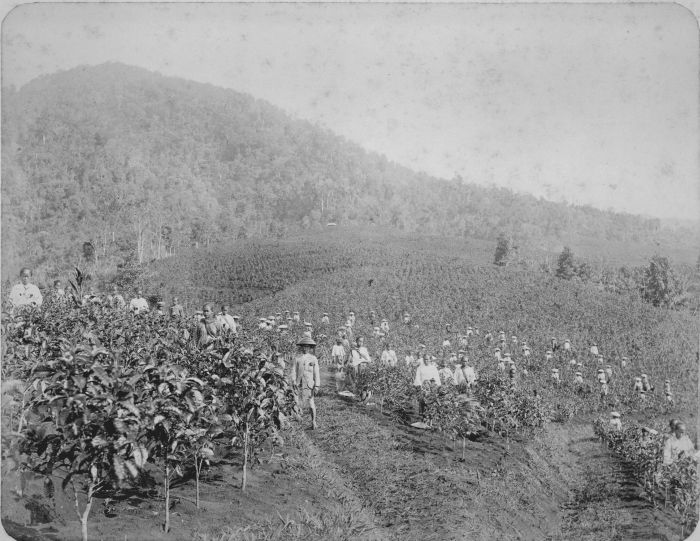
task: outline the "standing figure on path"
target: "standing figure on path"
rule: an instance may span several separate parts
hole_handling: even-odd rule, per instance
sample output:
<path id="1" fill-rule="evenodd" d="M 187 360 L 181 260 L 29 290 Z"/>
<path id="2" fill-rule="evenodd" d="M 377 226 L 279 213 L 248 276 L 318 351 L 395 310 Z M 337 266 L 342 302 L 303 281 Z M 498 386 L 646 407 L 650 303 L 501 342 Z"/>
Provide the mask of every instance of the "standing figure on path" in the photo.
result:
<path id="1" fill-rule="evenodd" d="M 336 339 L 331 351 L 332 365 L 335 369 L 335 377 L 336 391 L 340 391 L 345 381 L 345 368 L 346 352 L 342 343 L 342 339 L 339 335 Z"/>
<path id="2" fill-rule="evenodd" d="M 314 398 L 318 388 L 320 387 L 320 372 L 318 359 L 313 353 L 316 343 L 311 338 L 303 337 L 297 344 L 300 350 L 300 354 L 295 360 L 292 369 L 292 384 L 297 391 L 302 410 L 307 406 L 310 408 L 312 420 L 312 429 L 317 429 L 316 410 Z"/>
<path id="3" fill-rule="evenodd" d="M 32 275 L 32 270 L 26 267 L 21 269 L 20 274 L 20 283 L 13 286 L 10 292 L 9 300 L 13 309 L 22 306 L 33 306 L 37 307 L 42 305 L 43 301 L 43 297 L 38 287 L 30 282 Z"/>
<path id="4" fill-rule="evenodd" d="M 143 297 L 142 290 L 138 289 L 134 298 L 130 301 L 129 310 L 136 315 L 147 313 L 149 309 L 148 301 Z"/>
<path id="5" fill-rule="evenodd" d="M 202 313 L 203 317 L 199 322 L 196 335 L 197 343 L 197 347 L 204 348 L 211 344 L 222 335 L 223 329 L 216 317 L 214 311 L 213 304 L 207 302 L 203 307 Z"/>

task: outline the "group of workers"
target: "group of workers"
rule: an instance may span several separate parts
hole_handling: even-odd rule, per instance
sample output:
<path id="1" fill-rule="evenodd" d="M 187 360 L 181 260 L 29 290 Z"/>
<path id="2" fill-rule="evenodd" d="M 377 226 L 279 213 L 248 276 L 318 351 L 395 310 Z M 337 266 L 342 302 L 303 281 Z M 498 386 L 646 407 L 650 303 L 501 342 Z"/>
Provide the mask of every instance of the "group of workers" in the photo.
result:
<path id="1" fill-rule="evenodd" d="M 478 376 L 465 351 L 471 339 L 482 336 L 479 328 L 469 326 L 464 334 L 454 332 L 448 323 L 442 345 L 443 356 L 440 361 L 428 352 L 425 344 L 420 344 L 416 350 L 407 352 L 403 363 L 415 370 L 414 386 L 421 387 L 424 383 L 464 385 L 469 389 L 477 384 Z M 298 343 L 300 354 L 293 360 L 291 376 L 292 383 L 298 390 L 301 403 L 311 411 L 313 429 L 317 427 L 317 419 L 314 398 L 320 385 L 319 361 L 314 354 L 313 324 L 302 320 L 299 312 L 287 312 L 259 318 L 258 329 L 286 334 L 298 325 L 303 325 L 302 339 Z M 354 337 L 353 333 L 357 319 L 354 311 L 349 311 L 344 326 L 339 329 L 330 354 L 338 391 L 355 388 L 355 382 L 362 371 L 373 362 L 362 336 Z M 237 334 L 240 328 L 239 316 L 231 314 L 230 306 L 224 304 L 217 314 L 213 303 L 207 303 L 193 315 L 196 328 L 195 339 L 198 347 L 205 347 L 226 334 Z M 497 342 L 491 332 L 486 332 L 481 339 L 488 345 L 495 343 L 494 356 L 499 369 L 508 373 L 514 386 L 516 369 L 514 354 L 518 349 L 525 360 L 532 356 L 532 350 L 526 341 L 519 341 L 515 335 L 508 342 L 504 331 L 499 331 Z M 99 303 L 140 315 L 151 312 L 150 304 L 139 288 L 128 304 L 115 284 L 104 300 L 91 289 L 83 296 L 82 304 Z M 23 306 L 41 306 L 44 299 L 38 287 L 31 283 L 32 269 L 22 268 L 20 272 L 20 282 L 12 287 L 8 300 L 12 309 Z M 393 367 L 399 365 L 399 359 L 391 344 L 388 319 L 379 319 L 373 310 L 368 316 L 375 337 L 383 341 L 379 362 L 385 366 Z M 584 384 L 582 363 L 576 360 L 577 355 L 569 339 L 560 344 L 554 336 L 543 358 L 546 362 L 552 361 L 555 355 L 569 359 L 569 366 L 574 372 L 574 383 Z M 664 453 L 664 462 L 669 463 L 682 453 L 695 448 L 685 432 L 685 425 L 678 421 L 672 428 L 673 437 L 668 438 Z M 608 385 L 613 375 L 612 366 L 605 363 L 596 343 L 592 343 L 587 352 L 599 365 L 596 377 L 602 397 L 608 395 Z M 185 318 L 185 310 L 175 296 L 167 312 L 163 301 L 157 301 L 153 310 L 154 315 Z M 654 389 L 646 373 L 634 378 L 633 388 L 642 398 Z M 66 294 L 60 280 L 55 280 L 50 295 L 55 299 L 65 298 Z M 668 378 L 663 386 L 667 402 L 674 403 Z M 550 377 L 556 385 L 561 382 L 560 368 L 553 367 Z M 610 424 L 621 429 L 620 413 L 612 412 Z M 319 322 L 325 327 L 330 324 L 329 314 L 324 312 Z M 402 319 L 403 325 L 413 325 L 410 313 L 404 313 Z M 450 351 L 454 340 L 460 347 L 459 352 Z M 620 363 L 622 370 L 626 367 L 628 359 L 622 356 Z M 523 375 L 527 375 L 527 368 L 523 367 Z"/>

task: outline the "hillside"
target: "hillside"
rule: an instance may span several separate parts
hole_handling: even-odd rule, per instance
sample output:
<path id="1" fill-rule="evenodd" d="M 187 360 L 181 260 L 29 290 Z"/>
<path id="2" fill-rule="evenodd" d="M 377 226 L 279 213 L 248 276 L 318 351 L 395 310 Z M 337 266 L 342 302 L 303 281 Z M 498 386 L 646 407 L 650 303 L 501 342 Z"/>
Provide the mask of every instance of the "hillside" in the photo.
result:
<path id="1" fill-rule="evenodd" d="M 695 524 L 696 470 L 656 469 L 660 447 L 652 447 L 654 461 L 625 462 L 600 442 L 597 428 L 615 410 L 621 413 L 625 440 L 639 450 L 641 424 L 657 431 L 653 445 L 662 445 L 670 417 L 686 421 L 691 438 L 697 441 L 697 319 L 686 311 L 658 309 L 633 296 L 600 291 L 593 283 L 556 278 L 521 265 L 498 267 L 491 264 L 492 242 L 358 231 L 354 236 L 339 228 L 326 233 L 283 239 L 248 240 L 224 249 L 193 250 L 140 268 L 136 285 L 169 301 L 174 293 L 187 300 L 185 318 L 167 318 L 154 312 L 135 316 L 94 302 L 71 310 L 63 301 L 48 302 L 30 318 L 6 322 L 3 380 L 41 378 L 14 391 L 3 416 L 3 433 L 15 435 L 23 427 L 28 438 L 42 437 L 32 412 L 23 426 L 18 410 L 26 396 L 61 406 L 49 393 L 75 393 L 47 423 L 62 423 L 72 400 L 99 400 L 59 437 L 74 439 L 79 425 L 100 458 L 107 438 L 123 447 L 119 426 L 140 424 L 146 448 L 155 450 L 162 435 L 173 434 L 179 454 L 149 451 L 139 477 L 97 495 L 89 526 L 91 538 L 120 539 L 349 539 L 384 540 L 535 539 L 569 540 L 682 539 Z M 243 486 L 244 445 L 239 438 L 243 408 L 278 408 L 290 403 L 289 372 L 303 325 L 260 330 L 256 317 L 296 310 L 311 323 L 320 367 L 320 386 L 316 392 L 319 426 L 310 431 L 307 417 L 258 434 Z M 19 474 L 13 453 L 4 448 L 2 524 L 14 537 L 32 539 L 77 538 L 79 526 L 69 492 L 58 489 L 63 472 L 53 471 L 50 485 L 43 476 Z M 462 347 L 479 376 L 472 390 L 445 382 L 439 389 L 413 387 L 415 371 L 402 360 L 421 344 L 448 366 L 450 354 Z M 402 361 L 393 368 L 373 361 L 353 385 L 330 363 L 329 347 L 352 309 L 356 315 L 353 334 L 364 337 L 371 358 L 376 362 L 387 340 Z M 224 334 L 207 346 L 194 346 L 193 309 L 204 302 L 232 303 L 242 326 L 235 337 Z M 183 460 L 180 477 L 171 485 L 170 500 L 163 491 L 164 460 Z M 199 479 L 191 452 L 204 442 L 211 458 Z M 632 390 L 632 380 L 643 371 L 657 388 L 644 395 Z M 514 359 L 517 374 L 507 372 L 494 357 L 497 345 Z M 572 348 L 545 355 L 552 336 L 570 339 Z M 610 366 L 609 393 L 599 395 L 598 366 Z M 149 427 L 165 421 L 164 411 L 183 430 L 151 431 Z M 433 430 L 417 426 L 421 396 Z M 386 318 L 390 327 L 384 338 L 373 330 L 379 318 Z M 518 338 L 489 341 L 486 334 L 500 331 Z M 127 421 L 115 397 L 125 397 L 130 396 Z M 274 352 L 281 352 L 284 360 L 270 378 Z M 670 404 L 661 389 L 666 378 L 675 398 Z M 656 488 L 639 474 L 660 473 Z M 606 362 L 589 353 L 592 342 L 598 344 Z M 165 509 L 170 509 L 170 534 L 163 531 Z M 459 395 L 468 400 L 468 411 L 453 401 Z M 63 371 L 58 377 L 46 371 L 52 364 Z M 465 346 L 458 336 L 473 327 Z M 355 396 L 336 392 L 349 384 Z M 550 376 L 555 367 L 562 373 L 560 382 Z M 373 388 L 371 401 L 357 398 Z M 527 356 L 522 339 L 533 349 Z M 258 397 L 244 403 L 238 396 Z"/>
<path id="2" fill-rule="evenodd" d="M 18 90 L 3 90 L 2 145 L 3 276 L 15 273 L 20 264 L 29 264 L 54 274 L 85 256 L 112 266 L 130 258 L 143 262 L 225 239 L 259 236 L 283 237 L 291 231 L 324 226 L 329 220 L 342 225 L 375 225 L 409 232 L 493 240 L 501 232 L 512 235 L 521 246 L 557 252 L 563 244 L 592 248 L 591 253 L 615 254 L 622 245 L 631 257 L 658 251 L 691 263 L 697 258 L 696 233 L 687 227 L 670 229 L 653 219 L 546 201 L 506 190 L 462 183 L 460 179 L 440 180 L 404 168 L 305 121 L 294 119 L 270 104 L 241 93 L 159 74 L 120 64 L 105 64 L 94 67 L 83 67 L 38 78 Z"/>

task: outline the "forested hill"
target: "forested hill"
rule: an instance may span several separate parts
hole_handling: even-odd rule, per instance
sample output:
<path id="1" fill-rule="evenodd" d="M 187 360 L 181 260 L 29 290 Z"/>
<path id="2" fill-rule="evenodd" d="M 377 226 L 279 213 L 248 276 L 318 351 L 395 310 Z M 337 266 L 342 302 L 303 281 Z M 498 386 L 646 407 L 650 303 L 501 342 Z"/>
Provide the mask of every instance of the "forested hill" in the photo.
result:
<path id="1" fill-rule="evenodd" d="M 441 180 L 402 167 L 305 121 L 296 120 L 269 104 L 242 93 L 161 75 L 125 65 L 113 63 L 75 69 L 36 79 L 18 90 L 3 89 L 2 146 L 3 275 L 14 274 L 22 262 L 51 271 L 81 259 L 85 242 L 90 241 L 99 261 L 115 263 L 132 256 L 139 261 L 151 260 L 188 246 L 244 236 L 286 235 L 296 229 L 323 226 L 328 222 L 358 225 L 374 224 L 431 234 L 492 239 L 502 232 L 512 235 L 522 245 L 544 239 L 559 245 L 614 240 L 673 248 L 691 243 L 689 231 L 667 229 L 657 220 L 550 202 L 500 189 L 464 184 L 457 179 Z"/>

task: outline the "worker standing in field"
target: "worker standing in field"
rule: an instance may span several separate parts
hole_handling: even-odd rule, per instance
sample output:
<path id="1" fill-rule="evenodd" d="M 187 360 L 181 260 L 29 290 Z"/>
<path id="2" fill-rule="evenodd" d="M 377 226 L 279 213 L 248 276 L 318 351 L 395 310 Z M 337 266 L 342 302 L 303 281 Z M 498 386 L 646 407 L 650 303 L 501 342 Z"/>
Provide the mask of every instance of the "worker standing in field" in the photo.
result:
<path id="1" fill-rule="evenodd" d="M 139 288 L 136 293 L 136 296 L 130 301 L 129 310 L 136 315 L 147 313 L 149 309 L 148 301 L 143 297 L 142 290 Z"/>
<path id="2" fill-rule="evenodd" d="M 54 281 L 53 286 L 52 295 L 54 298 L 58 298 L 66 296 L 65 295 L 65 291 L 62 285 L 62 283 L 60 279 L 58 279 Z"/>
<path id="3" fill-rule="evenodd" d="M 118 286 L 115 284 L 112 289 L 112 291 L 107 297 L 107 303 L 111 308 L 120 310 L 124 309 L 126 305 L 125 301 L 123 297 L 119 292 Z"/>
<path id="4" fill-rule="evenodd" d="M 611 418 L 609 422 L 610 427 L 614 430 L 618 431 L 622 431 L 622 426 L 621 422 L 620 415 L 618 412 L 614 411 L 612 412 L 611 413 Z"/>
<path id="5" fill-rule="evenodd" d="M 665 442 L 663 454 L 663 465 L 669 465 L 680 458 L 691 456 L 695 455 L 695 447 L 690 439 L 686 434 L 686 428 L 685 424 L 681 422 L 677 422 L 674 426 L 672 435 Z"/>
<path id="6" fill-rule="evenodd" d="M 178 297 L 173 297 L 173 303 L 170 308 L 170 318 L 184 318 L 184 308 L 180 303 Z"/>
<path id="7" fill-rule="evenodd" d="M 320 372 L 318 359 L 313 353 L 316 343 L 313 339 L 305 336 L 296 344 L 300 350 L 300 355 L 296 357 L 292 369 L 292 381 L 293 387 L 297 390 L 298 396 L 302 410 L 308 406 L 310 410 L 312 419 L 312 429 L 317 429 L 317 419 L 316 408 L 314 398 L 320 386 Z"/>
<path id="8" fill-rule="evenodd" d="M 197 346 L 203 348 L 208 346 L 216 341 L 223 334 L 223 328 L 215 316 L 214 311 L 213 304 L 207 302 L 203 307 L 202 312 L 203 316 L 198 325 L 196 334 Z"/>
<path id="9" fill-rule="evenodd" d="M 426 355 L 426 363 L 418 366 L 414 380 L 414 385 L 420 391 L 424 383 L 431 382 L 439 387 L 441 384 L 439 373 L 435 363 L 436 359 L 434 356 Z M 420 393 L 419 396 L 418 403 L 419 415 L 423 415 L 425 408 L 425 402 Z"/>
<path id="10" fill-rule="evenodd" d="M 38 307 L 42 305 L 43 301 L 43 297 L 38 287 L 30 282 L 32 275 L 32 270 L 26 267 L 21 269 L 20 274 L 20 283 L 13 286 L 10 292 L 9 299 L 11 305 L 13 309 L 23 306 L 31 306 Z"/>
<path id="11" fill-rule="evenodd" d="M 455 380 L 453 372 L 443 359 L 441 363 L 441 367 L 438 372 L 439 377 L 442 383 L 447 384 L 454 384 Z"/>
<path id="12" fill-rule="evenodd" d="M 395 367 L 398 363 L 396 352 L 392 348 L 390 343 L 387 341 L 383 347 L 380 359 L 383 366 L 391 367 Z"/>
<path id="13" fill-rule="evenodd" d="M 236 321 L 230 313 L 230 309 L 229 305 L 223 305 L 221 309 L 221 313 L 217 315 L 217 319 L 224 331 L 234 334 L 237 332 L 237 328 Z"/>
<path id="14" fill-rule="evenodd" d="M 340 391 L 345 381 L 345 363 L 347 356 L 340 337 L 337 337 L 331 351 L 332 365 L 335 370 L 335 379 L 336 391 Z"/>

